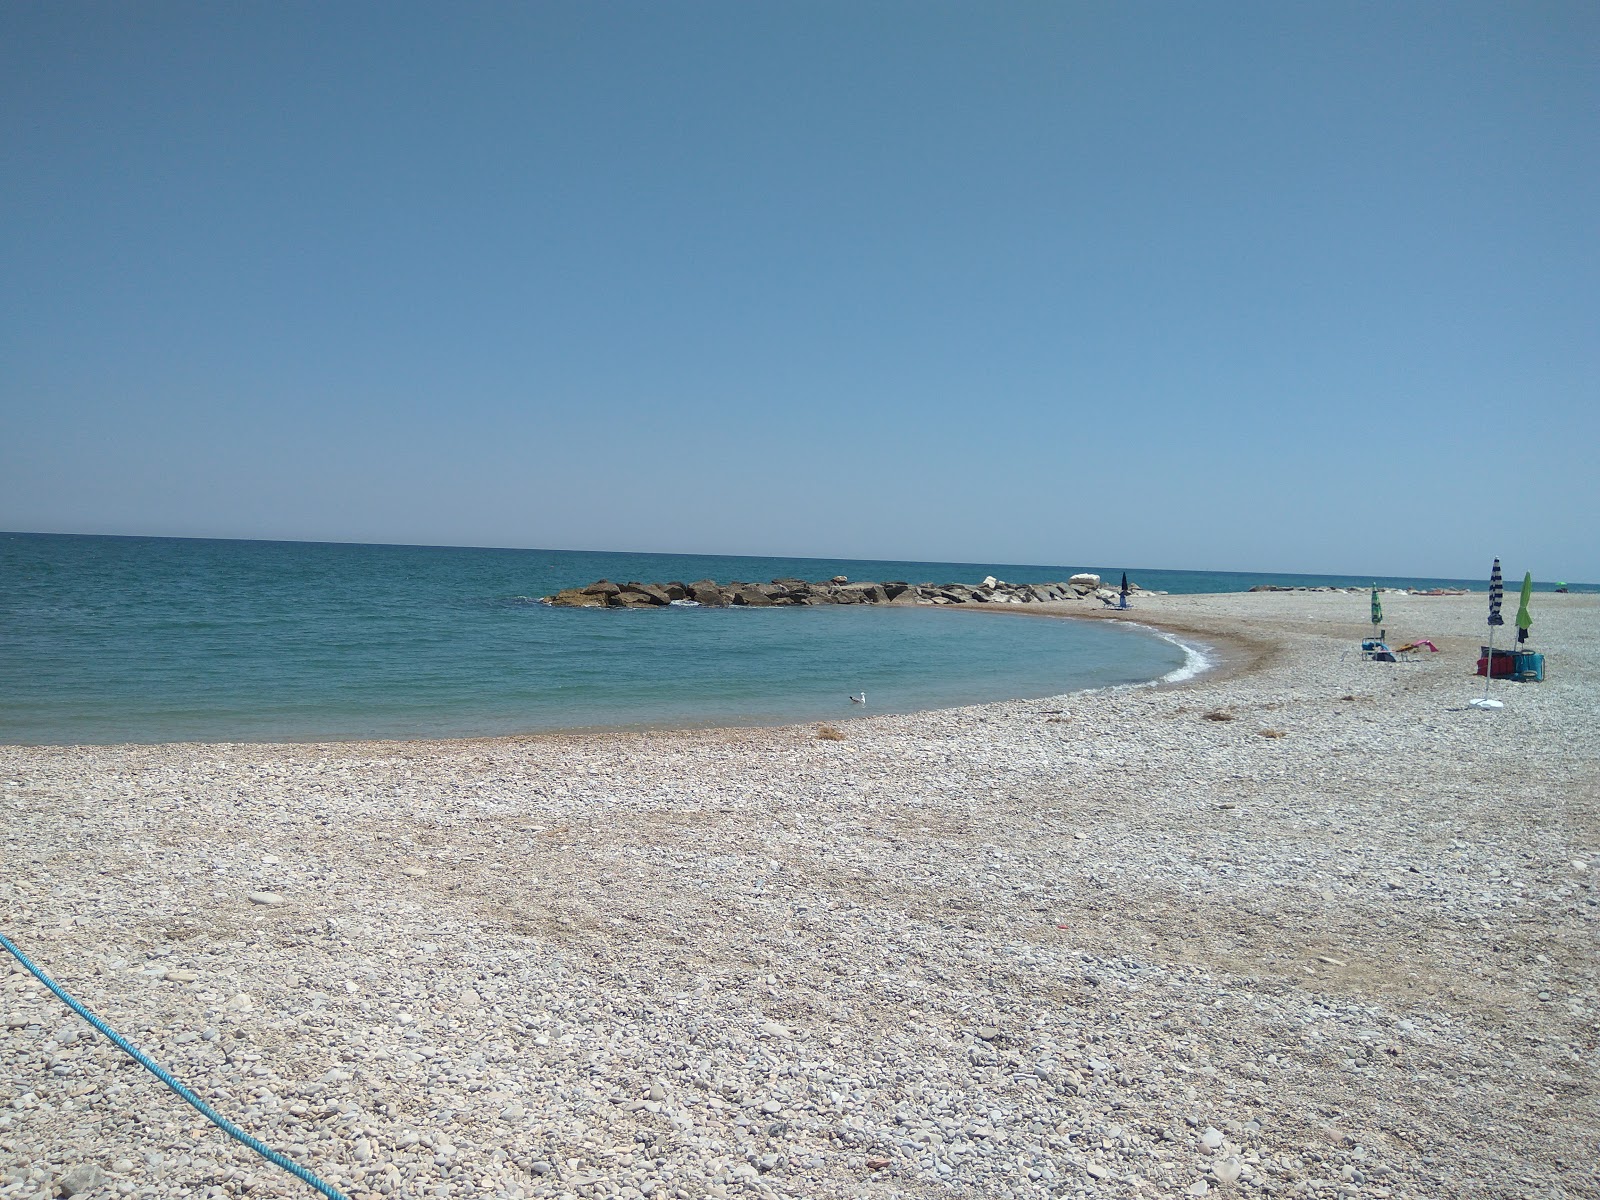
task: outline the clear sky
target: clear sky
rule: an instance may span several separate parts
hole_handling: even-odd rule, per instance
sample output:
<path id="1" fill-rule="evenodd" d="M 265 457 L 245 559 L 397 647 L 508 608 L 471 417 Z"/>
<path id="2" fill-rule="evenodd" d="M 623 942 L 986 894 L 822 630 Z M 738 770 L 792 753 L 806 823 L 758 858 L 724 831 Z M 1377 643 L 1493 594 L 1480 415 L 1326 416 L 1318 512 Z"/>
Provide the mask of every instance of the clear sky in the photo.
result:
<path id="1" fill-rule="evenodd" d="M 0 529 L 1478 577 L 1495 555 L 1542 578 L 1600 581 L 1600 268 L 1600 5 L 1575 3 L 476 3 L 0 3 Z"/>

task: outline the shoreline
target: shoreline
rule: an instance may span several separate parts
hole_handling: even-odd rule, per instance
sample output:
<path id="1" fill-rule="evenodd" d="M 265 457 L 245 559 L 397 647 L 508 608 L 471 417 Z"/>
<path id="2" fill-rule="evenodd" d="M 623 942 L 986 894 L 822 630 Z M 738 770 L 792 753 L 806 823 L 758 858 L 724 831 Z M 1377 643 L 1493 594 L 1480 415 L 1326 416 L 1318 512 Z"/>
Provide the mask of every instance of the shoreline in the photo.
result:
<path id="1" fill-rule="evenodd" d="M 568 1199 L 1173 1197 L 1201 1194 L 1513 1197 L 1591 1194 L 1597 1188 L 1600 880 L 1600 597 L 1539 595 L 1533 635 L 1549 658 L 1546 684 L 1492 683 L 1502 712 L 1471 709 L 1484 598 L 1386 598 L 1391 633 L 1434 639 L 1442 653 L 1395 665 L 1361 661 L 1364 600 L 1343 593 L 1138 597 L 1136 610 L 1071 615 L 1142 623 L 1220 647 L 1219 668 L 1193 680 L 837 722 L 843 741 L 818 740 L 815 725 L 549 734 L 433 741 L 0 747 L 0 831 L 15 869 L 0 873 L 3 927 L 42 968 L 244 1127 L 359 1198 L 432 1195 Z M 301 1185 L 216 1133 L 13 970 L 0 997 L 0 1159 L 39 1173 L 35 1192 L 85 1161 L 136 1196 L 236 1195 L 297 1197 Z"/>
<path id="2" fill-rule="evenodd" d="M 1154 598 L 1144 593 L 1141 602 L 1130 609 L 1093 609 L 1067 604 L 1048 603 L 1024 607 L 988 608 L 975 607 L 952 610 L 993 615 L 1085 621 L 1104 621 L 1133 628 L 1169 641 L 1185 651 L 1187 661 L 1174 672 L 1143 682 L 1103 685 L 1060 694 L 1064 696 L 1153 688 L 1174 688 L 1245 677 L 1269 669 L 1278 651 L 1272 643 L 1210 624 L 1200 624 L 1160 611 L 1148 611 L 1145 601 Z M 1173 678 L 1174 674 L 1193 669 L 1197 657 L 1200 661 L 1195 673 Z M 1247 593 L 1217 593 L 1206 595 L 1235 596 Z"/>
<path id="3" fill-rule="evenodd" d="M 567 736 L 584 737 L 690 731 L 773 729 L 848 721 L 874 715 L 906 715 L 1052 696 L 1155 686 L 1173 686 L 1214 673 L 1219 662 L 1207 655 L 1160 628 L 1125 619 L 1114 622 L 1171 643 L 1185 652 L 1186 659 L 1175 672 L 1194 670 L 1197 655 L 1200 661 L 1197 673 L 1179 680 L 1170 679 L 1174 672 L 1139 682 L 1096 684 L 1064 692 L 942 705 L 937 707 L 862 713 L 853 711 L 796 719 L 770 720 L 752 718 L 749 724 L 718 718 L 687 722 L 673 718 L 634 724 L 577 726 L 449 736 L 335 737 L 312 735 L 291 738 L 96 742 L 0 742 L 0 747 L 36 748 L 83 748 L 187 746 L 203 747 L 264 746 L 425 744 Z M 998 616 L 1009 615 L 1079 619 L 1098 618 L 1081 605 L 1047 603 L 1028 606 L 953 607 L 940 610 L 983 612 Z M 1212 636 L 1211 642 L 1230 642 L 1226 637 Z"/>

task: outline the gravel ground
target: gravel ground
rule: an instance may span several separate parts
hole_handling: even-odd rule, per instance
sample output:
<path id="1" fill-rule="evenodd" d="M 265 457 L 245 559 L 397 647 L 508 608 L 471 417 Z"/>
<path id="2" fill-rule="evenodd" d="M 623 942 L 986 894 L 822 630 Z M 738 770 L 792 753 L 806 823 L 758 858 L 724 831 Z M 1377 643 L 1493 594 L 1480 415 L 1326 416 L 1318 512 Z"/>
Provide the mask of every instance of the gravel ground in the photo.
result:
<path id="1" fill-rule="evenodd" d="M 231 1117 L 357 1197 L 1035 1197 L 1058 1196 L 1576 1197 L 1600 1195 L 1597 1105 L 1600 599 L 1538 596 L 1534 643 L 1548 655 L 1546 684 L 1495 683 L 1503 711 L 1469 707 L 1485 598 L 1385 597 L 1391 641 L 1430 636 L 1442 652 L 1392 666 L 1360 660 L 1364 594 L 1142 597 L 1134 617 L 1212 642 L 1228 665 L 1195 683 L 838 722 L 844 740 L 820 740 L 817 727 L 395 743 L 0 749 L 0 928 L 80 999 Z M 307 1197 L 310 1189 L 225 1138 L 14 967 L 0 966 L 0 1196 Z"/>

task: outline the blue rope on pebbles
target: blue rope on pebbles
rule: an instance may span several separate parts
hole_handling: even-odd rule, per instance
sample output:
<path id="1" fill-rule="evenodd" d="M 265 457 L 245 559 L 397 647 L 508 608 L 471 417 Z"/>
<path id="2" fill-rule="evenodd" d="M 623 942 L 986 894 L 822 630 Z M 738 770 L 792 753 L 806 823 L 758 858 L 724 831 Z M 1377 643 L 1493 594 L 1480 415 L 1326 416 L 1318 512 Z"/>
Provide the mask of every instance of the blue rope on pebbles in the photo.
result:
<path id="1" fill-rule="evenodd" d="M 38 967 L 1 932 L 0 944 L 30 972 L 70 1008 L 219 1128 L 269 1161 L 294 1175 L 330 1200 L 348 1200 L 344 1195 L 309 1171 L 263 1143 L 218 1113 L 164 1069 L 114 1031 L 67 992 Z"/>

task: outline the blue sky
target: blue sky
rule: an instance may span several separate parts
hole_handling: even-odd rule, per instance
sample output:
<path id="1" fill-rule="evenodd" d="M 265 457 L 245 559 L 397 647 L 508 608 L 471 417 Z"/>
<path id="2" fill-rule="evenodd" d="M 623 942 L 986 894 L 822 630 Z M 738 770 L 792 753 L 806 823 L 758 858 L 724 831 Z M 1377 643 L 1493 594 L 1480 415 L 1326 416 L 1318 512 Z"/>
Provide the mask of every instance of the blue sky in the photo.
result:
<path id="1" fill-rule="evenodd" d="M 1552 578 L 1600 580 L 1597 110 L 1600 9 L 1592 4 L 549 3 L 545 4 L 0 4 L 0 529 L 982 561 L 1134 563 L 1153 567 L 1477 576 L 1495 554 Z"/>

